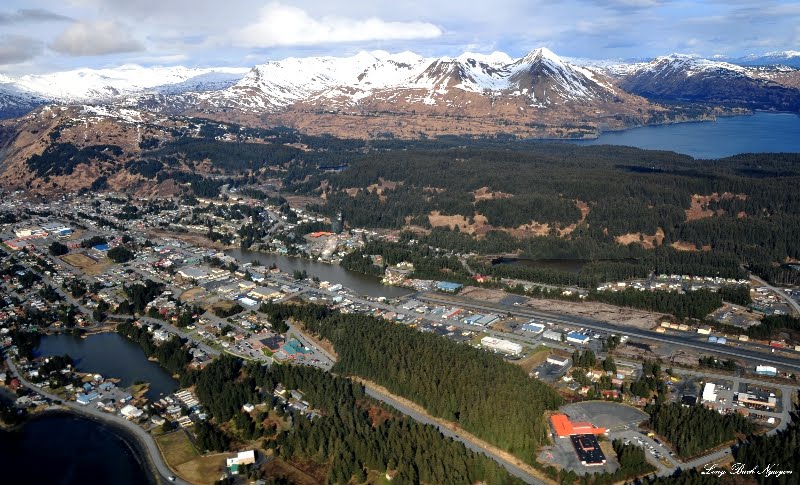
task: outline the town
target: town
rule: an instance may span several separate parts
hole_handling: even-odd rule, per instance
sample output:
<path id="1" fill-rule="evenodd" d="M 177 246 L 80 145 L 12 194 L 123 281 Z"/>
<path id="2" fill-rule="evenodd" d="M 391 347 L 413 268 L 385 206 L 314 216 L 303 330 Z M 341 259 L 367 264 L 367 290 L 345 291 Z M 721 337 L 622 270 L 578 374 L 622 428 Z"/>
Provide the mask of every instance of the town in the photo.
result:
<path id="1" fill-rule="evenodd" d="M 586 289 L 558 287 L 559 311 L 526 293 L 537 286 L 526 282 L 522 292 L 511 291 L 518 282 L 475 275 L 473 284 L 414 278 L 414 265 L 407 262 L 387 266 L 382 279 L 351 275 L 352 281 L 327 280 L 313 272 L 316 267 L 344 270 L 335 264 L 370 241 L 398 242 L 394 233 L 345 227 L 340 215 L 332 221 L 313 211 L 251 198 L 225 186 L 218 199 L 137 199 L 115 194 L 80 194 L 38 204 L 13 193 L 0 204 L 0 238 L 5 246 L 0 251 L 0 333 L 7 367 L 0 379 L 14 396 L 13 408 L 29 412 L 65 403 L 82 412 L 115 416 L 151 435 L 163 450 L 186 444 L 182 436 L 192 436 L 197 456 L 176 459 L 166 452 L 171 481 L 193 462 L 217 477 L 234 480 L 273 458 L 249 448 L 227 459 L 224 466 L 206 458 L 195 442 L 209 413 L 191 389 L 176 387 L 156 395 L 146 382 L 133 382 L 80 367 L 69 355 L 42 355 L 39 342 L 63 334 L 89 342 L 94 336 L 116 331 L 148 347 L 150 356 L 169 356 L 188 348 L 187 368 L 201 370 L 222 354 L 264 365 L 300 365 L 330 371 L 337 361 L 335 349 L 303 328 L 302 322 L 269 318 L 269 306 L 302 301 L 325 306 L 337 312 L 377 317 L 501 356 L 575 401 L 550 417 L 553 443 L 540 453 L 538 460 L 578 474 L 619 470 L 618 447 L 639 446 L 658 475 L 669 475 L 678 468 L 712 462 L 727 453 L 722 447 L 707 455 L 678 450 L 657 438 L 658 429 L 641 429 L 655 390 L 677 406 L 702 405 L 722 416 L 736 414 L 765 433 L 774 434 L 788 425 L 800 362 L 800 341 L 750 338 L 747 331 L 766 316 L 792 315 L 800 302 L 800 292 L 780 290 L 754 281 L 653 274 L 650 279 L 604 283 L 596 291 L 678 292 L 743 287 L 750 304 L 727 302 L 709 316 L 719 327 L 704 321 L 685 323 L 662 316 L 586 302 Z M 298 389 L 288 389 L 281 383 L 241 408 L 249 416 L 283 422 L 285 415 L 314 421 L 323 412 Z M 392 397 L 370 388 L 375 398 L 391 403 Z M 455 431 L 440 427 L 446 435 L 464 441 Z M 381 255 L 373 255 L 373 263 L 381 266 Z M 471 255 L 449 254 L 466 261 Z"/>

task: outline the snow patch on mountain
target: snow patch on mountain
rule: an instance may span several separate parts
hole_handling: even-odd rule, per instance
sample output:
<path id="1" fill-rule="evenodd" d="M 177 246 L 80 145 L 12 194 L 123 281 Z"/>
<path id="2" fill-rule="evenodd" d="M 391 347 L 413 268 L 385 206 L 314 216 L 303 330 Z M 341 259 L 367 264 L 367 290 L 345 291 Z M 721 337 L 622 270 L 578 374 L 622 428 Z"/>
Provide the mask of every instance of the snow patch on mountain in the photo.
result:
<path id="1" fill-rule="evenodd" d="M 25 75 L 15 78 L 4 76 L 0 81 L 0 88 L 5 92 L 14 91 L 47 100 L 59 102 L 98 102 L 111 100 L 117 97 L 148 93 L 175 93 L 189 91 L 204 91 L 210 89 L 220 89 L 230 86 L 242 78 L 247 72 L 247 68 L 187 68 L 182 66 L 168 67 L 145 67 L 129 64 L 115 68 L 103 69 L 81 69 L 37 75 Z"/>

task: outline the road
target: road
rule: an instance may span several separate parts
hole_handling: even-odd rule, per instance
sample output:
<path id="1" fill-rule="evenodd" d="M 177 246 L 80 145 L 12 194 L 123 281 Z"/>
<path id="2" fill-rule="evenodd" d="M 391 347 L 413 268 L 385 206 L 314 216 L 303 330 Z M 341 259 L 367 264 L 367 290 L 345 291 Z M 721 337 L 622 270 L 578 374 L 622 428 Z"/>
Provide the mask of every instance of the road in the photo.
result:
<path id="1" fill-rule="evenodd" d="M 794 310 L 796 314 L 800 315 L 800 303 L 788 295 L 781 289 L 773 286 L 769 284 L 759 277 L 755 275 L 751 274 L 750 277 L 761 285 L 769 289 L 775 293 L 787 303 Z"/>
<path id="2" fill-rule="evenodd" d="M 392 396 L 372 387 L 365 386 L 365 390 L 366 394 L 375 399 L 386 403 L 393 407 L 405 415 L 423 424 L 427 424 L 437 427 L 442 434 L 464 444 L 469 449 L 475 452 L 484 454 L 502 466 L 513 475 L 530 484 L 543 484 L 547 483 L 538 479 L 531 475 L 515 463 L 507 460 L 503 457 L 480 445 L 472 441 L 467 440 L 448 428 L 439 426 L 437 422 L 432 418 L 424 414 L 420 413 L 398 401 Z M 307 342 L 308 338 L 298 328 L 290 326 L 290 331 Z M 322 349 L 319 349 L 320 353 L 331 361 L 331 363 L 335 362 L 335 357 Z"/>
<path id="3" fill-rule="evenodd" d="M 465 439 L 448 428 L 440 426 L 431 418 L 423 414 L 421 414 L 406 406 L 389 395 L 384 394 L 377 390 L 370 387 L 365 387 L 366 394 L 375 399 L 386 403 L 404 414 L 421 423 L 435 426 L 444 436 L 449 437 L 461 443 L 469 449 L 475 452 L 484 454 L 505 468 L 511 474 L 530 484 L 544 484 L 548 483 L 534 477 L 514 463 L 471 441 Z"/>
<path id="4" fill-rule="evenodd" d="M 704 341 L 681 336 L 658 333 L 653 331 L 629 327 L 624 327 L 587 318 L 566 316 L 516 306 L 485 302 L 463 297 L 432 294 L 419 294 L 415 297 L 420 300 L 439 304 L 454 305 L 504 314 L 509 314 L 526 318 L 543 318 L 551 322 L 573 326 L 585 327 L 609 333 L 623 334 L 652 341 L 661 342 L 697 349 L 717 354 L 721 354 L 745 359 L 756 362 L 777 365 L 796 372 L 800 371 L 800 360 L 784 357 L 770 353 L 762 353 L 733 346 L 708 343 Z M 459 327 L 457 322 L 452 323 Z"/>
<path id="5" fill-rule="evenodd" d="M 139 426 L 120 416 L 101 411 L 91 404 L 85 406 L 69 401 L 64 401 L 61 397 L 45 392 L 26 380 L 18 370 L 9 356 L 6 360 L 8 367 L 18 378 L 21 384 L 36 393 L 52 401 L 62 401 L 64 407 L 78 414 L 123 428 L 135 437 L 146 452 L 150 463 L 158 473 L 163 482 L 170 482 L 169 478 L 175 476 L 165 462 L 155 441 L 149 433 Z M 181 485 L 192 485 L 177 477 L 170 483 L 177 483 Z"/>

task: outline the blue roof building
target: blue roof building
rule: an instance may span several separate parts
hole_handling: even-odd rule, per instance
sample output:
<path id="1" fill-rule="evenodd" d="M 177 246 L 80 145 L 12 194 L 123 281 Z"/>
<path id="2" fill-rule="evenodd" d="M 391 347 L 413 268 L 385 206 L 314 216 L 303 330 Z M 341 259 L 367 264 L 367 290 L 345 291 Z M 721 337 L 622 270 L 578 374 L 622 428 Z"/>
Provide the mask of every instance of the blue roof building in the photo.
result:
<path id="1" fill-rule="evenodd" d="M 98 393 L 94 391 L 87 394 L 80 393 L 76 396 L 76 400 L 79 404 L 86 405 L 99 397 Z"/>
<path id="2" fill-rule="evenodd" d="M 443 281 L 439 281 L 436 285 L 437 289 L 441 291 L 449 292 L 453 293 L 463 288 L 463 285 L 458 283 Z"/>
<path id="3" fill-rule="evenodd" d="M 567 342 L 582 344 L 588 343 L 590 339 L 588 336 L 575 332 L 569 332 L 566 337 Z"/>
<path id="4" fill-rule="evenodd" d="M 299 354 L 309 354 L 312 352 L 304 347 L 299 341 L 295 339 L 291 339 L 283 345 L 282 349 L 287 355 L 292 356 Z"/>

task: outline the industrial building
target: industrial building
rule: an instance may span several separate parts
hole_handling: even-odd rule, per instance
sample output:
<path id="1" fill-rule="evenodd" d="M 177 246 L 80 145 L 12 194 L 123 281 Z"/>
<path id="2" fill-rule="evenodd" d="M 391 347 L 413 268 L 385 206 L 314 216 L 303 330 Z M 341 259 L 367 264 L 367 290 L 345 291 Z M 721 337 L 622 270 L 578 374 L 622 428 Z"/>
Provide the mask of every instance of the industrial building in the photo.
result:
<path id="1" fill-rule="evenodd" d="M 541 336 L 545 339 L 556 341 L 562 341 L 563 334 L 562 333 L 551 330 L 546 330 Z"/>
<path id="2" fill-rule="evenodd" d="M 733 397 L 735 401 L 749 407 L 751 406 L 764 407 L 772 409 L 776 408 L 777 404 L 777 400 L 775 394 L 766 392 L 748 390 L 748 392 L 740 392 Z"/>
<path id="3" fill-rule="evenodd" d="M 42 225 L 42 229 L 47 232 L 54 235 L 59 236 L 66 236 L 72 234 L 72 229 L 64 224 L 56 222 L 50 222 Z"/>
<path id="4" fill-rule="evenodd" d="M 584 345 L 588 343 L 590 339 L 588 336 L 575 332 L 571 332 L 567 334 L 566 341 L 572 343 L 581 344 L 579 345 Z"/>
<path id="5" fill-rule="evenodd" d="M 495 322 L 501 318 L 497 315 L 493 314 L 488 314 L 479 317 L 474 323 L 485 327 L 490 325 Z"/>
<path id="6" fill-rule="evenodd" d="M 441 291 L 452 293 L 455 293 L 460 290 L 463 286 L 462 284 L 451 282 L 444 281 L 440 281 L 436 283 L 436 288 Z"/>
<path id="7" fill-rule="evenodd" d="M 560 367 L 564 367 L 570 363 L 570 357 L 562 357 L 551 355 L 546 360 L 547 363 Z"/>
<path id="8" fill-rule="evenodd" d="M 606 458 L 600 447 L 599 443 L 596 436 L 592 434 L 587 434 L 585 435 L 575 435 L 571 436 L 572 443 L 581 464 L 585 466 L 600 466 L 606 464 Z"/>
<path id="9" fill-rule="evenodd" d="M 717 402 L 716 386 L 714 383 L 708 382 L 704 386 L 702 396 L 702 400 L 705 402 Z"/>
<path id="10" fill-rule="evenodd" d="M 772 366 L 757 365 L 755 369 L 756 374 L 768 376 L 776 376 L 777 374 L 777 368 Z"/>
<path id="11" fill-rule="evenodd" d="M 538 334 L 543 332 L 545 328 L 546 327 L 542 324 L 531 322 L 530 322 L 523 325 L 522 328 L 524 331 L 531 332 L 535 334 Z"/>
<path id="12" fill-rule="evenodd" d="M 516 355 L 520 354 L 522 351 L 522 345 L 506 340 L 494 338 L 495 337 L 486 336 L 481 339 L 481 345 L 486 348 L 493 350 L 502 352 L 507 354 Z"/>

